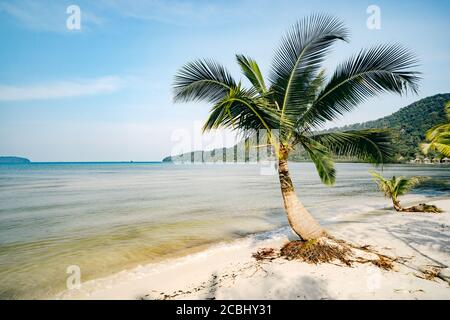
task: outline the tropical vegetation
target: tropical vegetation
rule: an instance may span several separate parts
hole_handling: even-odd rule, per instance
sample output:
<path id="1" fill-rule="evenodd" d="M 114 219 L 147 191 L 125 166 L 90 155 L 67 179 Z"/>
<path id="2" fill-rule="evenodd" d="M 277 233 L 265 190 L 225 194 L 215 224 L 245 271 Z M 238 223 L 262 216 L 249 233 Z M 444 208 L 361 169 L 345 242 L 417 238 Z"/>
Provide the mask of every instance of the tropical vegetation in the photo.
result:
<path id="1" fill-rule="evenodd" d="M 440 211 L 436 206 L 432 205 L 420 204 L 416 206 L 407 207 L 407 208 L 401 206 L 398 197 L 404 195 L 416 186 L 420 184 L 424 179 L 419 177 L 406 177 L 402 176 L 398 177 L 394 176 L 389 179 L 384 178 L 381 174 L 375 171 L 370 171 L 371 175 L 373 176 L 376 183 L 380 191 L 382 191 L 386 197 L 392 200 L 393 205 L 394 209 L 398 212 L 438 212 Z"/>
<path id="2" fill-rule="evenodd" d="M 423 143 L 420 147 L 424 154 L 428 154 L 430 151 L 434 151 L 443 155 L 444 156 L 450 157 L 450 101 L 448 101 L 445 106 L 446 118 L 447 116 L 446 122 L 433 127 L 426 132 L 426 136 L 427 143 Z"/>
<path id="3" fill-rule="evenodd" d="M 213 105 L 203 128 L 204 131 L 221 128 L 234 129 L 246 136 L 254 135 L 259 129 L 266 129 L 268 141 L 275 150 L 278 160 L 278 172 L 285 209 L 289 223 L 295 233 L 303 240 L 316 239 L 326 235 L 325 231 L 303 205 L 297 196 L 290 175 L 287 161 L 290 153 L 297 147 L 303 148 L 314 164 L 323 183 L 330 185 L 335 182 L 336 176 L 332 154 L 353 156 L 375 163 L 383 163 L 392 155 L 392 149 L 387 130 L 372 129 L 325 133 L 319 132 L 325 123 L 336 119 L 350 111 L 369 98 L 387 92 L 401 95 L 410 92 L 418 92 L 419 73 L 413 69 L 418 64 L 415 55 L 403 46 L 384 44 L 361 50 L 338 65 L 334 72 L 327 76 L 323 64 L 335 42 L 349 42 L 349 32 L 340 19 L 325 14 L 315 14 L 299 21 L 284 35 L 274 57 L 269 78 L 264 78 L 256 61 L 244 55 L 237 55 L 236 60 L 250 86 L 245 88 L 241 81 L 236 81 L 225 67 L 212 60 L 200 59 L 186 64 L 177 72 L 174 83 L 174 98 L 175 102 L 205 101 Z"/>
<path id="4" fill-rule="evenodd" d="M 443 106 L 450 98 L 450 92 L 443 94 L 438 94 L 421 99 L 412 103 L 385 117 L 376 120 L 364 122 L 327 130 L 327 132 L 353 130 L 358 130 L 374 128 L 385 128 L 390 130 L 392 138 L 394 153 L 393 162 L 404 162 L 415 158 L 422 153 L 419 148 L 419 144 L 424 141 L 426 133 L 428 129 L 446 121 L 446 114 Z M 434 152 L 430 152 L 431 157 L 435 156 Z"/>

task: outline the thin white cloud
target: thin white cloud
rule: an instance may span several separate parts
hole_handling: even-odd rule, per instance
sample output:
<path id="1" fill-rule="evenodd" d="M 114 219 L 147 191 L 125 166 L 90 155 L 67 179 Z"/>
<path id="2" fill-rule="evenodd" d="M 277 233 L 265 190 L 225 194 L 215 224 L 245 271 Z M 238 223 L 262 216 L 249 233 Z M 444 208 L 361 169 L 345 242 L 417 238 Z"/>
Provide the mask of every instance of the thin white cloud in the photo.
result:
<path id="1" fill-rule="evenodd" d="M 94 79 L 83 79 L 67 81 L 63 81 L 45 84 L 32 85 L 22 86 L 0 85 L 0 101 L 16 101 L 39 100 L 63 98 L 102 94 L 115 92 L 123 86 L 123 80 L 117 76 L 108 76 Z"/>
<path id="2" fill-rule="evenodd" d="M 212 2 L 208 1 L 204 1 L 160 0 L 101 0 L 103 5 L 112 9 L 123 16 L 140 20 L 152 20 L 166 23 L 177 24 L 183 24 L 187 22 L 202 22 L 209 21 L 212 15 L 216 15 L 220 11 L 218 6 Z"/>
<path id="3" fill-rule="evenodd" d="M 22 0 L 17 0 L 13 2 L 0 0 L 0 13 L 4 13 L 13 18 L 23 27 L 32 30 L 50 32 L 68 32 L 66 25 L 66 21 L 68 17 L 66 10 L 69 5 L 74 4 L 70 1 L 44 1 Z M 87 30 L 90 26 L 103 24 L 103 20 L 90 11 L 87 5 L 85 6 L 81 6 L 81 27 L 80 31 Z"/>
<path id="4" fill-rule="evenodd" d="M 42 0 L 38 1 L 32 0 L 17 0 L 13 2 L 6 0 L 0 0 L 0 13 L 5 13 L 16 20 L 20 25 L 31 30 L 51 32 L 67 32 L 66 25 L 67 14 L 66 9 L 69 5 L 76 4 L 81 8 L 81 31 L 88 30 L 92 27 L 110 25 L 112 20 L 119 16 L 144 21 L 156 21 L 162 23 L 176 25 L 202 25 L 221 22 L 239 17 L 247 19 L 257 13 L 253 10 L 254 4 L 251 0 L 242 0 L 230 6 L 225 2 L 216 2 L 208 0 L 98 0 L 94 1 L 84 0 L 79 0 L 75 2 L 71 0 Z M 259 0 L 261 5 L 267 1 Z"/>

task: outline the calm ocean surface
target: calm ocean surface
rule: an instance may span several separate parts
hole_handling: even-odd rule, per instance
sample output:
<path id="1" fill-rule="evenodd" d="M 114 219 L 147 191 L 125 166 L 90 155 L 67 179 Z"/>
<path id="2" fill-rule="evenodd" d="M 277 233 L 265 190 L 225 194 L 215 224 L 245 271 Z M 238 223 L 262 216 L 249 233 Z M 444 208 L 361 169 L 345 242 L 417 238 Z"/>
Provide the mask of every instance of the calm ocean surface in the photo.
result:
<path id="1" fill-rule="evenodd" d="M 232 164 L 181 165 L 156 163 L 38 163 L 21 165 L 0 165 L 0 298 L 39 298 L 51 296 L 66 288 L 67 266 L 78 265 L 81 269 L 82 281 L 108 275 L 124 269 L 174 256 L 184 255 L 218 242 L 233 240 L 246 234 L 277 229 L 287 224 L 276 175 L 261 175 L 259 164 Z M 339 215 L 355 212 L 365 212 L 391 205 L 377 190 L 368 173 L 372 166 L 363 164 L 337 164 L 338 176 L 336 186 L 328 187 L 321 184 L 311 163 L 297 163 L 289 164 L 299 196 L 315 216 L 324 224 L 331 223 Z M 384 167 L 384 174 L 431 176 L 430 180 L 412 193 L 418 196 L 450 196 L 450 166 L 432 166 L 395 165 Z"/>

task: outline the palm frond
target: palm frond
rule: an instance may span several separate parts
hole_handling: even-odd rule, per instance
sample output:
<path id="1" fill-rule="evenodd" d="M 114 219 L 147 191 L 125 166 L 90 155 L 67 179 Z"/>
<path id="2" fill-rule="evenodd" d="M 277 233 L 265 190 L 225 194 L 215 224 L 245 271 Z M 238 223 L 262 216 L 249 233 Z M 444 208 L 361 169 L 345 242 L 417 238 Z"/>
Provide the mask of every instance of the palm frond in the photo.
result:
<path id="1" fill-rule="evenodd" d="M 447 157 L 450 157 L 450 139 L 445 143 L 433 143 L 432 146 L 434 150 L 438 152 Z"/>
<path id="2" fill-rule="evenodd" d="M 390 179 L 385 179 L 382 175 L 375 171 L 370 171 L 370 173 L 373 177 L 379 188 L 385 195 L 387 197 L 391 198 L 395 201 L 397 201 L 397 197 L 405 194 L 418 185 L 424 181 L 427 177 L 402 177 L 404 176 L 398 177 L 394 176 Z"/>
<path id="3" fill-rule="evenodd" d="M 209 116 L 202 130 L 207 131 L 213 129 L 225 128 L 243 131 L 250 131 L 255 132 L 262 129 L 270 131 L 278 126 L 279 122 L 279 114 L 269 106 L 267 101 L 262 98 L 255 97 L 253 90 L 244 90 L 239 87 L 230 90 L 227 95 L 213 106 Z"/>
<path id="4" fill-rule="evenodd" d="M 396 196 L 400 196 L 405 194 L 419 184 L 424 180 L 424 178 L 414 177 L 407 178 L 405 177 L 398 177 L 396 180 L 394 187 L 395 192 Z"/>
<path id="5" fill-rule="evenodd" d="M 427 155 L 429 152 L 431 147 L 431 143 L 421 143 L 420 142 L 419 147 L 423 154 Z"/>
<path id="6" fill-rule="evenodd" d="M 435 151 L 446 156 L 450 156 L 450 101 L 445 104 L 445 110 L 447 117 L 447 123 L 437 125 L 433 127 L 426 132 L 425 137 L 428 143 L 424 143 L 420 144 L 421 151 L 425 154 L 428 154 L 429 151 Z"/>
<path id="7" fill-rule="evenodd" d="M 322 89 L 326 79 L 325 74 L 325 70 L 321 69 L 318 73 L 314 79 L 312 79 L 306 88 L 302 98 L 303 100 L 302 107 L 290 108 L 285 108 L 282 120 L 287 119 L 292 122 L 296 124 L 295 128 L 299 131 L 303 131 L 301 119 L 303 115 L 316 98 L 321 89 Z"/>
<path id="8" fill-rule="evenodd" d="M 392 180 L 389 180 L 385 178 L 379 173 L 371 169 L 370 173 L 374 178 L 374 180 L 376 183 L 380 191 L 382 191 L 386 197 L 391 198 L 393 197 L 393 185 Z M 395 181 L 395 176 L 394 179 Z"/>
<path id="9" fill-rule="evenodd" d="M 300 144 L 304 149 L 314 164 L 321 180 L 325 184 L 330 185 L 334 184 L 336 177 L 336 172 L 334 167 L 334 163 L 327 148 L 316 141 L 312 139 L 306 137 L 302 137 L 299 141 Z"/>
<path id="10" fill-rule="evenodd" d="M 369 173 L 378 181 L 386 182 L 388 180 L 384 178 L 381 174 L 374 170 L 370 170 Z"/>
<path id="11" fill-rule="evenodd" d="M 438 142 L 424 143 L 420 144 L 420 148 L 421 150 L 424 154 L 428 154 L 430 150 L 435 151 L 447 157 L 450 157 L 450 136 L 445 140 L 447 141 Z"/>
<path id="12" fill-rule="evenodd" d="M 240 55 L 236 55 L 237 62 L 240 66 L 243 73 L 251 83 L 258 91 L 261 94 L 265 94 L 267 91 L 266 85 L 263 77 L 259 67 L 255 60 L 251 58 Z"/>
<path id="13" fill-rule="evenodd" d="M 349 156 L 356 157 L 363 160 L 378 164 L 387 162 L 393 155 L 393 149 L 389 131 L 380 129 L 367 129 L 365 130 L 357 130 L 340 132 L 317 134 L 311 137 L 325 146 L 336 155 L 341 156 Z"/>
<path id="14" fill-rule="evenodd" d="M 428 130 L 427 131 L 425 136 L 426 140 L 431 141 L 435 140 L 436 139 L 440 139 L 438 138 L 443 137 L 447 134 L 450 134 L 450 123 L 448 124 L 440 124 L 435 126 Z"/>
<path id="15" fill-rule="evenodd" d="M 185 65 L 179 70 L 175 77 L 173 88 L 174 92 L 174 102 L 204 101 L 216 103 L 226 96 L 229 90 L 237 86 L 235 81 L 226 69 L 219 64 L 211 60 L 196 60 Z"/>
<path id="16" fill-rule="evenodd" d="M 399 45 L 380 45 L 361 51 L 357 54 L 338 66 L 332 77 L 320 93 L 312 105 L 303 116 L 301 121 L 304 127 L 318 127 L 327 121 L 334 120 L 345 113 L 350 111 L 362 102 L 369 98 L 385 92 L 389 92 L 402 95 L 410 91 L 416 93 L 418 89 L 419 73 L 411 69 L 417 66 L 418 60 L 412 52 L 405 48 Z"/>
<path id="17" fill-rule="evenodd" d="M 283 114 L 290 108 L 306 108 L 309 101 L 305 94 L 308 90 L 310 82 L 315 78 L 320 67 L 330 49 L 332 44 L 338 40 L 342 40 L 346 41 L 348 37 L 348 32 L 341 20 L 324 14 L 316 14 L 298 21 L 287 33 L 282 39 L 280 46 L 275 55 L 272 65 L 272 72 L 270 78 L 275 98 Z"/>

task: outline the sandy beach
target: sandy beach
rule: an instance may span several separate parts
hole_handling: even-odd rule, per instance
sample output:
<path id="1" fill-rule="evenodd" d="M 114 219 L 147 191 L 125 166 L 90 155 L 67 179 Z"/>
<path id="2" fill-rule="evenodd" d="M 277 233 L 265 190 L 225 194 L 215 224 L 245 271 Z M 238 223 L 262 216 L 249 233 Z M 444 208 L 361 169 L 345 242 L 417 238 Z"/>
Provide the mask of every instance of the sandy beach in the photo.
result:
<path id="1" fill-rule="evenodd" d="M 356 263 L 349 267 L 337 263 L 317 265 L 277 258 L 271 261 L 257 261 L 252 256 L 258 249 L 270 247 L 278 249 L 290 239 L 295 239 L 288 228 L 249 236 L 238 240 L 213 246 L 205 251 L 155 264 L 151 264 L 124 271 L 108 277 L 82 283 L 81 288 L 63 292 L 57 295 L 56 299 L 450 299 L 450 273 L 448 267 L 450 263 L 450 198 L 440 198 L 428 203 L 434 204 L 445 211 L 440 214 L 418 213 L 398 213 L 387 207 L 382 210 L 340 216 L 326 228 L 333 236 L 358 245 L 369 245 L 378 252 L 390 257 L 397 257 L 393 270 L 387 271 L 367 263 Z"/>

